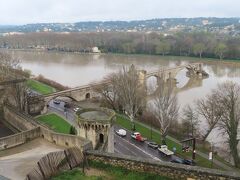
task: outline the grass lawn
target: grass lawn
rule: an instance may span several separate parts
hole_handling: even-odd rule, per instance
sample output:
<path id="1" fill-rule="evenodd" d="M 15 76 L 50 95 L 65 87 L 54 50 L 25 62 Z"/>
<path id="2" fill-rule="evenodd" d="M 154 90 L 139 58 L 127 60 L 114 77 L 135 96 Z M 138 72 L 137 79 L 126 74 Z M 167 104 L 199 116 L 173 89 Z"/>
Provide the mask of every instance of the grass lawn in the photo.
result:
<path id="1" fill-rule="evenodd" d="M 91 169 L 93 169 L 89 174 L 87 170 L 86 169 L 86 174 L 83 174 L 81 169 L 75 169 L 71 171 L 67 171 L 62 173 L 57 176 L 52 178 L 51 180 L 101 180 L 136 180 L 150 180 L 148 179 L 157 180 L 170 180 L 170 178 L 160 176 L 160 175 L 151 174 L 146 172 L 137 172 L 128 170 L 123 168 L 101 163 L 101 162 L 94 161 L 90 161 L 89 164 Z"/>
<path id="2" fill-rule="evenodd" d="M 52 93 L 56 91 L 55 88 L 49 86 L 38 81 L 32 79 L 28 79 L 27 82 L 28 87 L 33 90 L 41 94 L 47 94 Z"/>
<path id="3" fill-rule="evenodd" d="M 169 139 L 167 139 L 167 144 L 169 149 L 172 150 L 174 146 L 175 148 L 176 146 L 176 154 L 181 157 L 184 158 L 191 159 L 192 155 L 191 157 L 192 153 L 190 152 L 182 152 L 182 146 L 174 142 Z M 131 123 L 127 118 L 123 116 L 118 114 L 117 117 L 116 124 L 120 125 L 122 127 L 127 128 L 125 129 L 131 130 Z M 149 139 L 151 139 L 150 135 L 151 137 L 150 129 L 147 128 L 135 121 L 136 131 L 140 132 L 143 136 Z M 208 160 L 199 156 L 196 153 L 196 160 L 195 160 L 198 166 L 206 167 L 211 168 L 211 162 Z M 152 140 L 159 144 L 160 144 L 160 133 L 159 133 L 152 131 Z M 216 168 L 221 169 L 221 168 L 214 165 L 213 168 Z"/>
<path id="4" fill-rule="evenodd" d="M 39 121 L 45 124 L 55 131 L 56 132 L 60 133 L 69 134 L 71 125 L 61 117 L 55 114 L 49 114 L 41 116 L 40 116 L 36 119 Z"/>

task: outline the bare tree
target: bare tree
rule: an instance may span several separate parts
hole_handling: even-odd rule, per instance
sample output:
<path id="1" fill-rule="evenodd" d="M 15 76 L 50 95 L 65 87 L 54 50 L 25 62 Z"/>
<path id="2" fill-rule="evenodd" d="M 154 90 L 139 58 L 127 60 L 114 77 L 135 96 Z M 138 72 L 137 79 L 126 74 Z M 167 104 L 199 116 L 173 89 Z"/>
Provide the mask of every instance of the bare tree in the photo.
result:
<path id="1" fill-rule="evenodd" d="M 240 87 L 238 84 L 231 82 L 227 82 L 218 86 L 218 88 L 215 92 L 218 105 L 222 112 L 222 116 L 218 124 L 218 127 L 224 131 L 228 138 L 227 137 L 227 142 L 228 144 L 236 167 L 240 168 L 240 154 L 238 150 L 238 147 L 239 141 L 237 138 L 238 131 L 238 127 L 240 123 Z"/>
<path id="2" fill-rule="evenodd" d="M 196 104 L 197 106 L 197 112 L 206 120 L 207 124 L 206 131 L 203 136 L 203 141 L 205 141 L 210 133 L 215 128 L 217 123 L 218 123 L 219 119 L 221 119 L 222 115 L 222 111 L 218 104 L 216 97 L 216 93 L 214 91 L 209 95 L 208 95 L 206 99 L 202 99 L 198 100 Z"/>
<path id="3" fill-rule="evenodd" d="M 15 83 L 15 82 L 9 84 L 8 88 L 7 89 L 7 93 L 9 97 L 8 98 L 9 102 L 13 105 L 20 111 L 27 111 L 27 106 L 29 95 L 29 89 L 26 84 L 26 81 L 22 81 L 24 82 L 19 82 Z"/>
<path id="4" fill-rule="evenodd" d="M 161 76 L 158 83 L 159 88 L 158 88 L 156 93 L 150 110 L 154 115 L 158 121 L 160 125 L 160 131 L 162 139 L 162 143 L 165 144 L 167 135 L 170 127 L 172 123 L 177 120 L 179 108 L 177 98 L 173 91 L 172 81 L 168 80 L 170 81 L 165 82 L 163 76 Z"/>
<path id="5" fill-rule="evenodd" d="M 114 79 L 115 79 L 113 74 L 112 74 L 107 77 L 106 77 L 104 81 L 103 81 L 98 85 L 92 85 L 93 90 L 99 94 L 100 94 L 101 98 L 103 102 L 104 103 L 110 107 L 114 110 L 118 110 L 119 106 L 118 98 L 117 93 L 116 84 Z"/>
<path id="6" fill-rule="evenodd" d="M 145 86 L 141 83 L 137 69 L 136 69 L 133 64 L 130 68 L 124 67 L 117 73 L 112 76 L 112 82 L 115 86 L 117 92 L 116 92 L 119 102 L 119 103 L 122 107 L 125 113 L 130 119 L 132 123 L 132 128 L 133 132 L 135 129 L 135 125 L 134 120 L 137 115 L 145 106 L 146 101 L 145 99 L 146 95 L 146 91 Z"/>
<path id="7" fill-rule="evenodd" d="M 5 82 L 6 88 L 5 90 L 6 94 L 5 100 L 6 98 L 10 103 L 16 107 L 21 111 L 25 111 L 26 110 L 26 106 L 28 93 L 28 88 L 26 84 L 26 80 L 24 78 L 24 74 L 22 70 L 20 68 L 20 62 L 18 59 L 14 59 L 10 54 L 0 52 L 0 70 L 1 80 Z"/>
<path id="8" fill-rule="evenodd" d="M 190 105 L 187 105 L 183 110 L 183 119 L 182 123 L 183 125 L 186 129 L 188 133 L 188 136 L 191 132 L 191 136 L 194 137 L 196 136 L 198 127 L 199 126 L 198 115 Z"/>
<path id="9" fill-rule="evenodd" d="M 19 64 L 20 61 L 17 59 L 12 58 L 12 56 L 11 55 L 6 53 L 0 52 L 0 75 L 2 79 L 2 80 L 6 80 L 14 77 L 15 76 L 14 71 L 14 70 L 19 68 L 20 67 Z"/>
<path id="10" fill-rule="evenodd" d="M 117 110 L 121 109 L 130 119 L 132 123 L 132 129 L 134 132 L 135 128 L 134 118 L 135 120 L 135 118 L 141 110 L 145 107 L 146 99 L 145 100 L 146 94 L 146 90 L 145 85 L 143 85 L 139 77 L 139 72 L 133 65 L 129 68 L 127 67 L 123 67 L 118 73 L 114 73 L 107 77 L 104 81 L 102 85 L 93 86 L 93 89 L 100 94 L 102 98 L 108 105 L 112 107 L 112 109 Z"/>

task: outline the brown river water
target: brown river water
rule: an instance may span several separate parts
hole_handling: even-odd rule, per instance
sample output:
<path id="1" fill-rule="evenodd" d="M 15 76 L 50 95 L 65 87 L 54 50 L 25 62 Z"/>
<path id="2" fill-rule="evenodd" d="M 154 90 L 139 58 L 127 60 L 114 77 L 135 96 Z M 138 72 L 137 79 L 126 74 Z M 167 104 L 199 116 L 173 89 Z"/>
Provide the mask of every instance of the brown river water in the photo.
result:
<path id="1" fill-rule="evenodd" d="M 181 89 L 178 93 L 178 98 L 181 108 L 188 104 L 192 103 L 199 98 L 205 97 L 212 89 L 216 88 L 218 84 L 229 80 L 240 83 L 240 63 L 226 63 L 215 60 L 201 60 L 197 58 L 181 57 L 165 57 L 159 56 L 137 55 L 102 54 L 81 54 L 67 53 L 47 52 L 9 51 L 14 57 L 20 59 L 23 69 L 30 69 L 33 75 L 37 75 L 41 74 L 48 78 L 70 87 L 75 87 L 88 84 L 92 82 L 99 81 L 109 74 L 117 71 L 123 66 L 129 66 L 133 64 L 139 69 L 143 69 L 147 71 L 157 70 L 164 67 L 173 67 L 192 62 L 198 62 L 202 61 L 204 64 L 204 68 L 209 74 L 209 78 L 201 80 L 191 80 L 186 75 L 186 70 L 183 70 L 178 73 L 176 77 L 178 83 L 177 86 Z M 209 141 L 213 141 L 217 145 L 222 144 L 223 139 L 218 130 L 214 130 L 209 137 Z M 150 78 L 146 83 L 155 82 L 154 78 Z M 204 122 L 202 122 L 201 127 L 204 131 Z"/>

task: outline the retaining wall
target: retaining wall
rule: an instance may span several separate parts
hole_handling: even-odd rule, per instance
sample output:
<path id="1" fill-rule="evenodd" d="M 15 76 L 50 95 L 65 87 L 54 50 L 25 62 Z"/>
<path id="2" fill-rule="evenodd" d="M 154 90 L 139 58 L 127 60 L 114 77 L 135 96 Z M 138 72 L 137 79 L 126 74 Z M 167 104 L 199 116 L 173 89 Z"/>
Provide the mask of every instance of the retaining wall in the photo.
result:
<path id="1" fill-rule="evenodd" d="M 39 127 L 23 132 L 22 132 L 12 135 L 6 137 L 0 138 L 0 150 L 11 148 L 25 143 L 34 139 L 40 137 L 40 127 Z"/>
<path id="2" fill-rule="evenodd" d="M 33 129 L 37 127 L 36 123 L 29 117 L 19 112 L 11 106 L 5 105 L 3 108 L 3 112 L 4 120 L 8 122 L 7 123 L 11 125 L 21 132 Z"/>
<path id="3" fill-rule="evenodd" d="M 51 130 L 43 126 L 32 118 L 32 117 L 25 114 L 19 112 L 10 106 L 6 105 L 4 107 L 4 115 L 5 121 L 6 121 L 21 132 L 13 135 L 2 138 L 0 138 L 0 150 L 2 149 L 6 149 L 20 145 L 25 143 L 33 139 L 38 138 L 43 138 L 50 142 L 60 146 L 71 147 L 77 147 L 82 150 L 87 150 L 92 149 L 92 142 L 84 138 L 78 136 L 58 133 L 54 132 Z"/>
<path id="4" fill-rule="evenodd" d="M 73 147 L 77 147 L 82 150 L 87 150 L 92 149 L 92 142 L 84 138 L 74 135 L 63 134 L 54 132 L 43 127 L 40 127 L 41 131 L 41 137 L 49 141 L 50 142 L 60 146 Z"/>
<path id="5" fill-rule="evenodd" d="M 175 179 L 188 179 L 207 180 L 205 179 L 212 180 L 219 180 L 236 179 L 240 179 L 240 175 L 234 172 L 221 171 L 219 170 L 211 169 L 195 166 L 190 166 L 179 164 L 173 164 L 175 163 L 157 161 L 148 159 L 138 158 L 130 156 L 116 154 L 99 152 L 100 151 L 87 151 L 86 154 L 87 154 L 87 158 L 90 160 L 101 162 L 105 164 L 109 164 L 115 166 L 119 166 L 127 169 L 132 171 L 147 172 L 169 177 Z"/>

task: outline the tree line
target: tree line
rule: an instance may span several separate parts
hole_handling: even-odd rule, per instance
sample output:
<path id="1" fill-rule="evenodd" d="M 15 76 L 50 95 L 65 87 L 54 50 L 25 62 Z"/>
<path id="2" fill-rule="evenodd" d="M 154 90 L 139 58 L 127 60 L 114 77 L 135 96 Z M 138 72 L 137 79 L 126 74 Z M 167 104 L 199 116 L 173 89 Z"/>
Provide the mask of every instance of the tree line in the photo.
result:
<path id="1" fill-rule="evenodd" d="M 91 48 L 97 46 L 103 53 L 116 53 L 139 54 L 168 55 L 202 57 L 215 58 L 224 59 L 222 58 L 236 59 L 240 59 L 240 37 L 230 37 L 232 36 L 203 32 L 193 32 L 189 33 L 181 32 L 173 34 L 165 34 L 154 32 L 149 33 L 139 32 L 103 32 L 99 33 L 95 32 L 69 33 L 56 33 L 46 32 L 44 33 L 28 33 L 21 35 L 13 35 L 0 37 L 0 47 L 4 48 L 29 49 L 41 48 L 49 50 L 72 52 L 90 52 Z"/>

